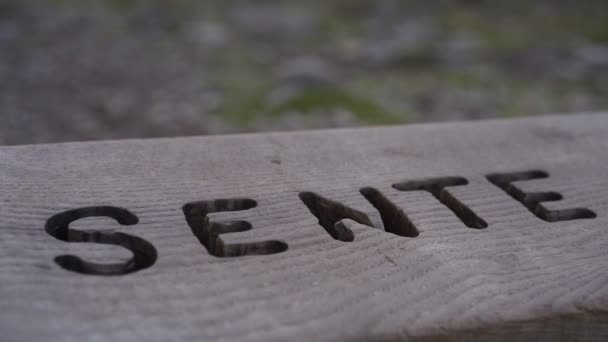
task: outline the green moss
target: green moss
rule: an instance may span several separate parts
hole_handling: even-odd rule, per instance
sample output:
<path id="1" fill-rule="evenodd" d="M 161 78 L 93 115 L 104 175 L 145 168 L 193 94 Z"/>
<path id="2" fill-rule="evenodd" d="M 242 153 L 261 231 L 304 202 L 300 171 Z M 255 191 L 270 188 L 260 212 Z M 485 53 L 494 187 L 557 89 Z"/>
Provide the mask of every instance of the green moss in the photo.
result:
<path id="1" fill-rule="evenodd" d="M 506 17 L 502 16 L 496 17 L 480 11 L 460 9 L 446 12 L 439 20 L 443 28 L 444 34 L 450 35 L 454 32 L 463 31 L 476 35 L 480 42 L 485 54 L 492 56 L 500 56 L 538 45 L 554 44 L 563 42 L 565 35 L 568 31 L 576 31 L 577 27 L 568 27 L 568 18 L 547 16 L 531 12 L 524 12 L 516 17 Z"/>
<path id="2" fill-rule="evenodd" d="M 223 49 L 210 52 L 210 63 L 213 67 L 214 73 L 205 76 L 205 80 L 219 88 L 224 98 L 223 105 L 214 113 L 234 125 L 246 127 L 258 117 L 267 112 L 266 103 L 267 94 L 275 80 L 272 77 L 271 66 L 257 62 L 251 55 L 251 51 L 243 47 L 235 47 L 228 49 Z"/>
<path id="3" fill-rule="evenodd" d="M 121 10 L 127 10 L 133 8 L 137 0 L 105 0 L 106 5 L 114 9 Z"/>
<path id="4" fill-rule="evenodd" d="M 288 112 L 296 112 L 304 115 L 304 119 L 309 118 L 314 121 L 311 115 L 316 112 L 321 112 L 339 109 L 347 110 L 359 121 L 366 124 L 378 125 L 383 124 L 395 124 L 407 122 L 411 116 L 407 113 L 397 114 L 385 109 L 376 103 L 364 97 L 355 96 L 341 89 L 330 87 L 319 87 L 307 89 L 278 105 L 270 105 L 267 101 L 267 96 L 271 89 L 268 83 L 264 83 L 255 88 L 243 89 L 237 89 L 233 88 L 226 92 L 227 103 L 215 114 L 233 124 L 246 127 L 252 123 L 255 119 L 264 118 L 268 120 L 276 119 Z"/>
<path id="5" fill-rule="evenodd" d="M 437 64 L 438 60 L 436 51 L 434 47 L 430 46 L 423 46 L 419 48 L 412 51 L 400 51 L 396 57 L 393 65 L 400 67 L 416 69 L 421 68 L 430 68 Z"/>
<path id="6" fill-rule="evenodd" d="M 469 72 L 459 72 L 456 71 L 444 73 L 439 75 L 442 82 L 462 88 L 482 88 L 487 89 L 496 86 L 490 77 L 485 77 L 481 75 L 475 73 Z"/>
<path id="7" fill-rule="evenodd" d="M 265 103 L 266 89 L 264 88 L 256 91 L 247 92 L 231 89 L 225 93 L 226 102 L 215 114 L 232 124 L 242 127 L 246 127 L 252 123 L 255 119 L 265 115 L 266 107 Z"/>
<path id="8" fill-rule="evenodd" d="M 608 17 L 606 17 L 601 20 L 589 22 L 586 27 L 583 28 L 583 32 L 587 38 L 593 42 L 600 44 L 608 44 Z"/>
<path id="9" fill-rule="evenodd" d="M 317 87 L 302 91 L 302 92 L 284 103 L 272 109 L 271 113 L 275 115 L 290 111 L 294 111 L 304 113 L 309 113 L 316 110 L 323 110 L 342 109 L 347 110 L 353 114 L 357 119 L 365 123 L 372 124 L 391 124 L 404 122 L 406 119 L 406 115 L 398 115 L 386 110 L 371 100 L 362 97 L 354 96 L 343 90 L 332 87 Z"/>

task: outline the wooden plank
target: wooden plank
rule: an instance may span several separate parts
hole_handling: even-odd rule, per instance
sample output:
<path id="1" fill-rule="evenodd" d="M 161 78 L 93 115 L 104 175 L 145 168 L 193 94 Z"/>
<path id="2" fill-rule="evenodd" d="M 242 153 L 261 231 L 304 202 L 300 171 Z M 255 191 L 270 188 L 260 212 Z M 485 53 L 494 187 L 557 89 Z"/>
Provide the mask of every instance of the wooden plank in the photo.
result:
<path id="1" fill-rule="evenodd" d="M 0 147 L 0 330 L 5 341 L 205 341 L 224 341 L 495 340 L 608 340 L 608 115 L 600 113 L 512 120 L 266 134 Z"/>

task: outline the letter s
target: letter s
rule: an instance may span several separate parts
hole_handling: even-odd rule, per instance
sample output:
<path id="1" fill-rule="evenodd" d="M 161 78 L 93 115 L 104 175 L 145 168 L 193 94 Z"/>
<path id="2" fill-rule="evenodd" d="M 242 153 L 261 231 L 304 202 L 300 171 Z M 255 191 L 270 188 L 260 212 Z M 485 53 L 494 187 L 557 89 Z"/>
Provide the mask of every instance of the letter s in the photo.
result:
<path id="1" fill-rule="evenodd" d="M 151 243 L 139 237 L 119 232 L 94 231 L 88 232 L 70 228 L 69 224 L 79 219 L 90 217 L 109 217 L 114 219 L 122 225 L 135 225 L 138 221 L 138 217 L 125 209 L 108 206 L 99 206 L 95 207 L 87 207 L 70 210 L 52 216 L 46 223 L 45 231 L 56 239 L 68 242 L 77 242 L 107 244 L 121 246 L 131 251 L 134 255 L 129 261 L 121 263 L 104 264 L 89 262 L 73 255 L 61 255 L 54 258 L 55 262 L 63 268 L 78 273 L 94 275 L 124 275 L 144 269 L 153 265 L 157 258 L 157 251 Z"/>

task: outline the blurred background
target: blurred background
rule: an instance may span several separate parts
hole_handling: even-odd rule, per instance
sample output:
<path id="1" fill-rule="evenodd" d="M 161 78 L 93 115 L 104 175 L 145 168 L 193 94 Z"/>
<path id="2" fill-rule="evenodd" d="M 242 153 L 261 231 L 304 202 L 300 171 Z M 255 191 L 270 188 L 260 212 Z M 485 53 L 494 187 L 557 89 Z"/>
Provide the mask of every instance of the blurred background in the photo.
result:
<path id="1" fill-rule="evenodd" d="M 85 140 L 193 135 L 458 120 L 608 110 L 608 1 L 571 1 L 549 0 L 527 1 L 484 1 L 308 0 L 304 1 L 66 0 L 0 0 L 0 144 L 23 144 Z"/>

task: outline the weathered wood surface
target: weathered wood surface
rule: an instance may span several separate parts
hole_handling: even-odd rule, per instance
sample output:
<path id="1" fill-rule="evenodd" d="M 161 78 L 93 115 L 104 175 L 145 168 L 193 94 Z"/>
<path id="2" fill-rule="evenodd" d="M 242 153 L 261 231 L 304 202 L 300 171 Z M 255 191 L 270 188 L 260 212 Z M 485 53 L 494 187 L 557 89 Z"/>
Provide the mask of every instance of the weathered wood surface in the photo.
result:
<path id="1" fill-rule="evenodd" d="M 6 147 L 0 149 L 0 341 L 238 341 L 481 340 L 608 340 L 608 114 L 569 115 L 512 120 L 327 131 Z M 66 234 L 64 219 L 95 214 L 125 215 L 100 206 L 126 209 L 140 220 L 124 226 L 107 217 L 76 220 Z M 133 245 L 141 255 L 137 262 L 125 265 L 132 253 L 118 246 L 60 241 L 104 240 Z M 408 191 L 425 186 L 421 180 L 440 178 L 453 185 L 448 192 Z M 92 231 L 116 231 L 144 240 L 131 241 L 123 235 L 86 235 Z M 508 185 L 509 176 L 499 174 L 518 171 L 527 180 Z M 246 230 L 250 223 L 253 229 L 216 238 L 212 231 Z M 210 225 L 205 226 L 205 213 L 223 208 L 248 210 L 208 214 Z M 337 239 L 322 227 L 307 205 L 307 201 Z M 376 229 L 348 220 L 333 223 L 344 214 Z M 82 207 L 99 207 L 93 210 L 54 215 Z M 85 264 L 60 256 L 69 254 L 81 257 Z M 385 215 L 386 233 L 379 213 L 373 204 Z M 456 208 L 457 215 L 437 199 Z M 546 200 L 539 209 L 535 200 Z"/>

